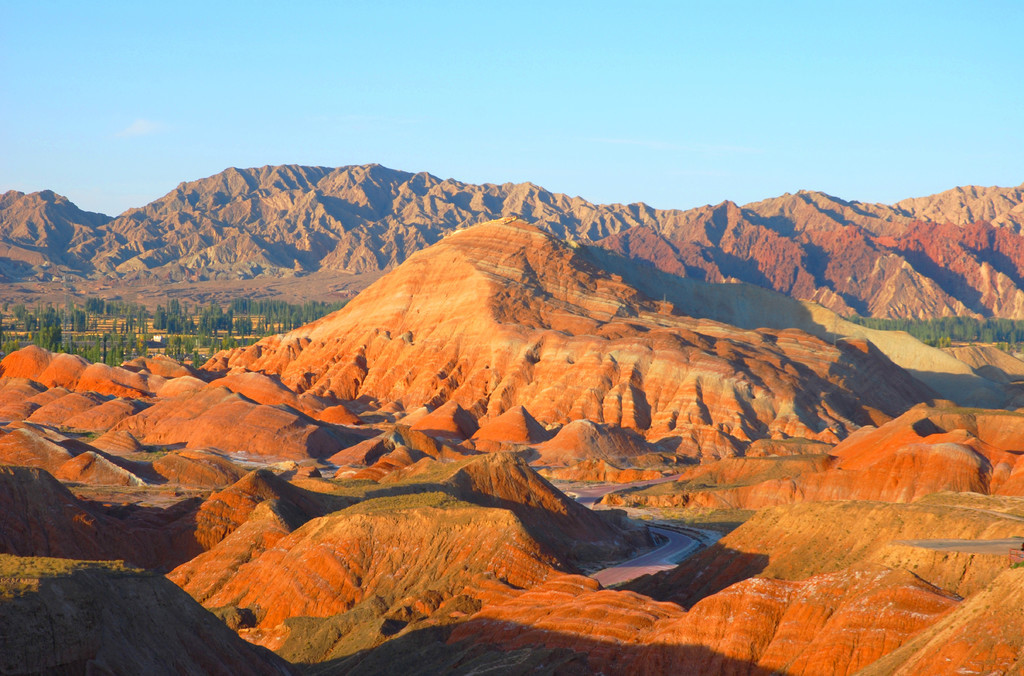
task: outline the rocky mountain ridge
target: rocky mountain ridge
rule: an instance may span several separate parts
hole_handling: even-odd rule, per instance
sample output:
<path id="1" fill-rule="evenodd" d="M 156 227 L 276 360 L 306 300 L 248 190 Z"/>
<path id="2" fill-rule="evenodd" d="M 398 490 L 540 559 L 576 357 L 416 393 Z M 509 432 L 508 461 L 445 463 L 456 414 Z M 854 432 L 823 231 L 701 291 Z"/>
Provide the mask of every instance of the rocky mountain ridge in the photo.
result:
<path id="1" fill-rule="evenodd" d="M 213 176 L 181 184 L 161 199 L 113 218 L 83 211 L 49 190 L 27 195 L 12 190 L 0 197 L 0 272 L 8 282 L 65 273 L 86 278 L 114 277 L 122 280 L 231 280 L 319 273 L 358 274 L 387 271 L 455 229 L 506 216 L 518 216 L 558 236 L 591 243 L 649 262 L 667 272 L 708 281 L 740 280 L 818 302 L 842 314 L 856 313 L 879 317 L 925 317 L 967 314 L 1024 319 L 1024 188 L 965 187 L 889 205 L 848 202 L 823 193 L 804 191 L 740 206 L 730 201 L 689 210 L 657 210 L 643 204 L 596 205 L 583 199 L 550 192 L 530 183 L 473 185 L 424 173 L 401 172 L 374 165 L 333 168 L 286 165 L 246 169 L 231 168 Z"/>

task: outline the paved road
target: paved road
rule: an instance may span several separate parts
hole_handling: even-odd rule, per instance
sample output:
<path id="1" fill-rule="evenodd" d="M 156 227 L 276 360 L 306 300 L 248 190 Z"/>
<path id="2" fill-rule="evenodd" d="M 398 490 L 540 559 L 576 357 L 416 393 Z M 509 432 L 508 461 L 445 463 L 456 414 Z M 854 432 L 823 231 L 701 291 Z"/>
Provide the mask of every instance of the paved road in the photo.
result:
<path id="1" fill-rule="evenodd" d="M 656 549 L 636 558 L 591 574 L 590 577 L 598 581 L 605 587 L 625 582 L 644 575 L 673 568 L 681 561 L 699 550 L 704 545 L 699 541 L 674 530 L 651 526 L 650 530 L 666 539 L 666 542 Z"/>
<path id="2" fill-rule="evenodd" d="M 1020 537 L 989 540 L 936 539 L 918 540 L 908 540 L 894 541 L 894 544 L 898 544 L 936 550 L 982 554 L 1008 555 L 1010 549 L 1020 550 L 1024 538 Z"/>
<path id="3" fill-rule="evenodd" d="M 635 558 L 591 574 L 590 577 L 598 581 L 605 586 L 623 583 L 641 576 L 673 568 L 680 562 L 703 547 L 706 543 L 675 530 L 650 525 L 650 530 L 665 540 L 657 548 Z M 626 484 L 608 483 L 566 487 L 567 494 L 592 510 L 602 497 L 610 493 L 636 487 L 642 487 L 672 481 L 681 476 L 677 474 L 657 479 Z"/>

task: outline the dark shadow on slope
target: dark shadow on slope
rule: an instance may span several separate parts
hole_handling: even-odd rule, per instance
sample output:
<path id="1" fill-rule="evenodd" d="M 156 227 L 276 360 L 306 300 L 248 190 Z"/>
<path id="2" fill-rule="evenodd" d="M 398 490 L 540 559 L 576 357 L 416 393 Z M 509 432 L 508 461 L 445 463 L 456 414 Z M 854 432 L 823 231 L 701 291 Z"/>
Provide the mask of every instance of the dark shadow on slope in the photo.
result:
<path id="1" fill-rule="evenodd" d="M 717 543 L 684 561 L 674 569 L 641 577 L 624 584 L 621 588 L 647 595 L 657 600 L 674 602 L 688 609 L 702 599 L 717 593 L 738 582 L 759 575 L 769 564 L 769 556 L 759 553 L 737 551 Z"/>
<path id="2" fill-rule="evenodd" d="M 992 310 L 982 304 L 982 293 L 969 284 L 965 277 L 954 272 L 936 262 L 925 253 L 909 248 L 901 248 L 896 251 L 919 273 L 935 282 L 943 292 L 963 303 L 969 310 L 986 317 L 992 315 Z"/>
<path id="3" fill-rule="evenodd" d="M 630 525 L 621 510 L 603 510 L 596 513 L 569 500 L 569 513 L 558 513 L 538 504 L 530 504 L 531 495 L 524 495 L 524 502 L 517 502 L 448 482 L 422 482 L 395 485 L 367 492 L 364 499 L 386 498 L 439 492 L 482 507 L 506 510 L 515 514 L 531 537 L 543 545 L 546 550 L 557 557 L 569 572 L 580 572 L 579 565 L 594 561 L 603 561 L 628 557 L 633 552 L 654 544 L 646 528 L 639 529 Z"/>
<path id="4" fill-rule="evenodd" d="M 331 674 L 368 675 L 389 674 L 420 675 L 477 673 L 587 675 L 596 673 L 615 674 L 663 673 L 670 674 L 743 674 L 749 676 L 764 676 L 787 673 L 765 669 L 749 662 L 735 660 L 700 645 L 640 645 L 551 631 L 540 631 L 533 627 L 511 622 L 481 620 L 481 629 L 489 636 L 502 636 L 503 643 L 491 643 L 482 637 L 479 641 L 468 639 L 448 644 L 452 627 L 431 627 L 413 630 L 349 656 L 304 667 L 307 674 L 318 676 Z"/>

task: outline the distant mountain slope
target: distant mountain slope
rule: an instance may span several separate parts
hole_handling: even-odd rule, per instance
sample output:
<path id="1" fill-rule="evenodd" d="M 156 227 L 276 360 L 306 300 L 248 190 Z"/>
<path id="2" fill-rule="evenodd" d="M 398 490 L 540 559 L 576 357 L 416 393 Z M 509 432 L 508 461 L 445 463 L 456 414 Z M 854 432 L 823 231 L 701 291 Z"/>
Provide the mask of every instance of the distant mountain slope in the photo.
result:
<path id="1" fill-rule="evenodd" d="M 708 281 L 740 280 L 821 304 L 843 314 L 856 313 L 880 317 L 925 317 L 966 314 L 1024 318 L 1024 188 L 980 188 L 971 186 L 888 205 L 849 202 L 818 192 L 799 192 L 741 206 L 730 202 L 688 210 L 657 210 L 642 204 L 598 205 L 529 184 L 475 185 L 371 165 L 334 168 L 289 165 L 228 170 L 207 178 L 184 183 L 160 199 L 111 219 L 79 210 L 67 200 L 48 191 L 26 195 L 12 191 L 0 197 L 0 274 L 13 281 L 53 273 L 45 265 L 65 267 L 77 275 L 168 279 L 232 279 L 338 271 L 356 273 L 387 271 L 454 229 L 513 214 L 561 237 L 596 243 L 634 258 L 643 258 L 667 272 Z"/>
<path id="2" fill-rule="evenodd" d="M 81 210 L 66 198 L 49 191 L 27 194 L 10 191 L 0 196 L 0 273 L 9 280 L 33 274 L 33 269 L 61 265 L 77 270 L 89 269 L 88 259 L 96 247 L 101 227 L 111 220 L 110 216 Z"/>

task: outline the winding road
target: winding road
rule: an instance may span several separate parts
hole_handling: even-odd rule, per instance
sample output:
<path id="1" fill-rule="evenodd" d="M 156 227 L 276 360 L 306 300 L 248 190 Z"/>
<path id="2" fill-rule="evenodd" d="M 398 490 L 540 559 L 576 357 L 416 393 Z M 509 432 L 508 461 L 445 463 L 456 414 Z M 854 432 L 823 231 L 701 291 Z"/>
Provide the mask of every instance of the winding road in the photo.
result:
<path id="1" fill-rule="evenodd" d="M 589 576 L 606 587 L 626 582 L 641 576 L 673 568 L 680 562 L 698 551 L 715 538 L 717 534 L 712 534 L 704 540 L 692 537 L 674 529 L 657 526 L 649 526 L 650 530 L 657 536 L 665 541 L 658 547 L 635 558 L 593 573 Z M 681 475 L 674 475 L 652 480 L 622 484 L 607 483 L 567 488 L 566 493 L 583 505 L 593 509 L 604 495 L 634 487 L 642 487 L 675 480 Z"/>
<path id="2" fill-rule="evenodd" d="M 904 540 L 893 541 L 893 544 L 897 544 L 935 550 L 981 554 L 988 554 L 1007 555 L 1011 549 L 1020 551 L 1024 538 L 1016 537 L 999 539 L 987 540 L 942 539 Z"/>
<path id="3" fill-rule="evenodd" d="M 617 565 L 593 573 L 589 576 L 606 587 L 632 580 L 640 576 L 674 568 L 683 560 L 703 547 L 705 543 L 674 530 L 653 526 L 649 529 L 667 541 L 657 548 L 638 557 Z"/>

